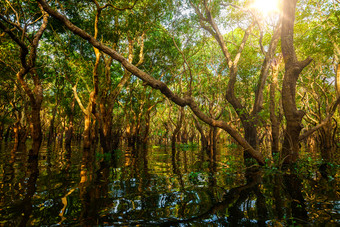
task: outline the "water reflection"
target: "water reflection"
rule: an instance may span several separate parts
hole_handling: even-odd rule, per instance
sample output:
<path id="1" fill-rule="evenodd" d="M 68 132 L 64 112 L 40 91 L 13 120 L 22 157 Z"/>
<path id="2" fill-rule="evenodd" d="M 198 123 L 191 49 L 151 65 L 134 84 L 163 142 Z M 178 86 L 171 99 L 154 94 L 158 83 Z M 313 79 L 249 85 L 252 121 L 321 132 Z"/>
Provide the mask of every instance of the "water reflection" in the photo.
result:
<path id="1" fill-rule="evenodd" d="M 4 161 L 0 163 L 0 225 L 76 225 L 95 226 L 93 225 L 192 226 L 212 225 L 221 226 L 282 226 L 300 224 L 337 224 L 340 219 L 339 180 L 336 173 L 333 179 L 320 177 L 308 177 L 293 173 L 287 174 L 269 173 L 264 169 L 254 168 L 227 170 L 224 163 L 228 150 L 203 151 L 196 149 L 173 149 L 165 147 L 133 149 L 129 148 L 116 152 L 115 156 L 103 153 L 99 150 L 85 150 L 74 147 L 64 150 L 58 146 L 51 150 L 43 149 L 38 159 L 30 158 L 26 150 L 16 151 L 1 149 L 0 158 Z"/>
<path id="2" fill-rule="evenodd" d="M 36 184 L 39 173 L 38 166 L 38 160 L 35 156 L 34 158 L 29 158 L 28 163 L 28 169 L 27 169 L 29 173 L 27 182 L 24 187 L 25 187 L 25 195 L 23 199 L 19 205 L 18 206 L 19 210 L 17 211 L 21 212 L 22 218 L 19 224 L 19 226 L 23 226 L 32 225 L 28 223 L 33 210 L 33 206 L 32 199 L 33 196 L 36 191 Z"/>

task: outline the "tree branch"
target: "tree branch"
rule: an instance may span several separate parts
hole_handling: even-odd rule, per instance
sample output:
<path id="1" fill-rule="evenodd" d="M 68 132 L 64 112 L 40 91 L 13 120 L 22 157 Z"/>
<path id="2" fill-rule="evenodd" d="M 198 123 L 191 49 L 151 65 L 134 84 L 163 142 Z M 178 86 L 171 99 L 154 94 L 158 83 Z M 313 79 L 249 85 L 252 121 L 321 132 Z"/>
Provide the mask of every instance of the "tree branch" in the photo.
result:
<path id="1" fill-rule="evenodd" d="M 340 103 L 340 96 L 339 96 L 336 101 L 332 104 L 328 115 L 327 116 L 321 123 L 310 129 L 298 137 L 300 141 L 308 137 L 314 133 L 316 131 L 328 123 L 329 119 L 330 121 L 335 112 L 337 107 Z"/>
<path id="2" fill-rule="evenodd" d="M 22 41 L 8 28 L 0 21 L 0 27 L 3 31 L 9 35 L 12 40 L 20 46 L 20 57 L 22 65 L 26 68 L 27 66 L 26 61 L 26 57 L 28 53 L 28 49 L 25 43 Z"/>

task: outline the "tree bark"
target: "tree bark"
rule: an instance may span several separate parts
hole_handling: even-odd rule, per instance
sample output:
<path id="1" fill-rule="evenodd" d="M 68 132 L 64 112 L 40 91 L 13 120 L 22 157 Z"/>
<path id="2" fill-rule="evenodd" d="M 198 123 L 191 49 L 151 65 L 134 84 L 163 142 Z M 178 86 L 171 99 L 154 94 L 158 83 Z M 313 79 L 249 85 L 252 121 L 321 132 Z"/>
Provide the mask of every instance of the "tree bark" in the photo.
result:
<path id="1" fill-rule="evenodd" d="M 90 149 L 94 141 L 94 137 L 93 133 L 96 133 L 93 131 L 95 122 L 93 120 L 92 122 L 93 115 L 92 117 L 92 112 L 91 110 L 96 107 L 93 107 L 94 103 L 94 92 L 91 92 L 89 102 L 84 118 L 84 123 L 83 142 L 83 148 L 86 149 Z"/>
<path id="2" fill-rule="evenodd" d="M 338 63 L 336 73 L 335 82 L 337 97 L 339 97 L 340 95 L 340 63 Z"/>
<path id="3" fill-rule="evenodd" d="M 32 147 L 33 153 L 31 153 L 35 156 L 37 156 L 39 152 L 42 140 L 41 118 L 40 116 L 41 105 L 41 103 L 40 105 L 34 106 L 32 109 L 31 115 L 32 129 L 32 136 L 33 142 Z"/>
<path id="4" fill-rule="evenodd" d="M 321 155 L 323 162 L 332 162 L 333 156 L 334 153 L 336 149 L 336 145 L 334 142 L 333 138 L 334 128 L 332 122 L 332 120 L 329 120 L 327 124 L 322 127 L 322 128 L 318 130 L 319 144 Z"/>
<path id="5" fill-rule="evenodd" d="M 276 114 L 276 106 L 275 95 L 278 85 L 278 72 L 279 74 L 278 68 L 279 64 L 275 61 L 272 65 L 272 82 L 270 86 L 270 117 L 272 134 L 272 138 L 271 145 L 272 155 L 274 155 L 279 153 L 279 139 L 280 127 L 281 117 Z"/>

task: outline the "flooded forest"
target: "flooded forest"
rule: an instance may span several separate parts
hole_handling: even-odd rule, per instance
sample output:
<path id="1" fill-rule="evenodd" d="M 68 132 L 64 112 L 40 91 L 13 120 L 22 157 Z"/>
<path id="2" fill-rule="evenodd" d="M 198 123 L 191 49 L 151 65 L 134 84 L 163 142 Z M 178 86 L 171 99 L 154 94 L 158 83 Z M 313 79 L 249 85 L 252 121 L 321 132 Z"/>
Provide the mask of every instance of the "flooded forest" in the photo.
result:
<path id="1" fill-rule="evenodd" d="M 340 0 L 103 0 L 0 0 L 0 226 L 336 226 L 340 223 Z"/>

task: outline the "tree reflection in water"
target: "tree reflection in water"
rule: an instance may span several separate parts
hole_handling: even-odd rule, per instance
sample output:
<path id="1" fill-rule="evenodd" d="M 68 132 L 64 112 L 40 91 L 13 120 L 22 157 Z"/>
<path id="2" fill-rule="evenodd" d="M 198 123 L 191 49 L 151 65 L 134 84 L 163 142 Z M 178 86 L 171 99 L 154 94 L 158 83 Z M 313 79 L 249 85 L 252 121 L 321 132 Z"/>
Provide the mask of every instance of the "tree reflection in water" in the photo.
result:
<path id="1" fill-rule="evenodd" d="M 302 181 L 300 180 L 296 174 L 286 174 L 283 176 L 284 180 L 284 185 L 288 195 L 289 195 L 289 200 L 291 211 L 291 217 L 288 222 L 290 225 L 295 224 L 309 224 L 308 219 L 306 208 L 305 200 L 302 193 Z"/>
<path id="2" fill-rule="evenodd" d="M 317 175 L 310 177 L 292 173 L 285 175 L 279 172 L 270 173 L 269 170 L 259 167 L 226 169 L 224 164 L 227 156 L 223 151 L 216 150 L 209 152 L 192 149 L 174 149 L 163 147 L 152 149 L 128 149 L 121 151 L 116 151 L 114 156 L 94 150 L 84 150 L 74 147 L 65 151 L 43 150 L 38 159 L 32 158 L 27 163 L 27 151 L 8 153 L 1 151 L 0 156 L 4 162 L 0 164 L 0 225 L 80 225 L 91 226 L 95 225 L 188 226 L 214 225 L 221 226 L 268 226 L 304 224 L 335 224 L 339 222 L 340 208 L 338 175 L 334 173 L 334 179 L 327 179 Z"/>
<path id="3" fill-rule="evenodd" d="M 39 173 L 38 164 L 38 157 L 34 156 L 31 155 L 32 152 L 30 150 L 29 154 L 28 163 L 28 167 L 27 169 L 29 173 L 27 182 L 25 185 L 25 196 L 23 200 L 20 202 L 22 203 L 19 207 L 21 208 L 22 218 L 19 224 L 19 226 L 24 226 L 31 225 L 29 222 L 30 217 L 32 213 L 32 198 L 34 194 L 36 191 L 36 184 Z"/>

